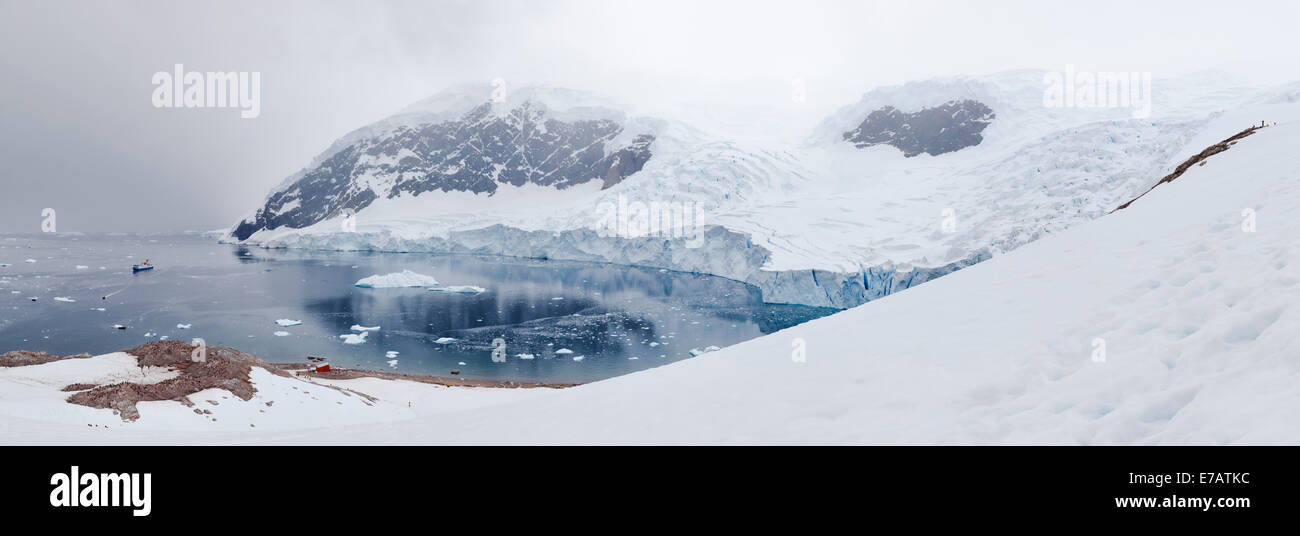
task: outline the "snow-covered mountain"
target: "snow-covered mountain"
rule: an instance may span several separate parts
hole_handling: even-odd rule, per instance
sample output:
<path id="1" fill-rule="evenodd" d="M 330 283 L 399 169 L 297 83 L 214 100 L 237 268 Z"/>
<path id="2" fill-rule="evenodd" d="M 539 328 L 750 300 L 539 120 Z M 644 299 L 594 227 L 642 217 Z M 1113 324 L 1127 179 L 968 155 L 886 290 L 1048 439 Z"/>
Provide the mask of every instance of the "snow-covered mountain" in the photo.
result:
<path id="1" fill-rule="evenodd" d="M 441 114 L 418 109 L 359 132 L 334 145 L 334 150 L 269 197 L 265 205 L 231 231 L 234 237 L 243 240 L 260 230 L 272 230 L 283 227 L 305 228 L 347 210 L 361 211 L 377 199 L 437 191 L 494 194 L 500 185 L 522 186 L 528 184 L 563 189 L 595 180 L 601 181 L 601 188 L 609 188 L 640 169 L 651 156 L 649 148 L 656 137 L 649 133 L 627 133 L 613 110 L 592 108 L 569 108 L 558 114 L 547 107 L 544 99 L 527 99 L 514 106 L 507 102 L 482 102 L 455 119 L 446 116 L 469 100 L 433 99 Z"/>
<path id="2" fill-rule="evenodd" d="M 1017 71 L 985 76 L 938 79 L 876 89 L 825 119 L 802 146 L 755 145 L 692 128 L 689 118 L 639 117 L 617 101 L 574 90 L 534 87 L 513 91 L 504 102 L 491 102 L 490 88 L 454 88 L 346 136 L 271 194 L 265 205 L 232 229 L 232 239 L 272 247 L 478 253 L 633 264 L 718 275 L 757 285 L 766 301 L 847 307 L 875 299 L 987 259 L 1105 213 L 1142 192 L 1189 155 L 1203 150 L 1192 140 L 1214 117 L 1250 104 L 1295 100 L 1298 86 L 1262 89 L 1237 84 L 1211 73 L 1154 81 L 1150 117 L 1135 119 L 1130 109 L 1045 107 L 1044 71 Z M 687 207 L 695 214 L 693 233 L 608 233 L 606 207 L 636 205 Z M 356 233 L 341 230 L 342 209 L 356 209 Z"/>

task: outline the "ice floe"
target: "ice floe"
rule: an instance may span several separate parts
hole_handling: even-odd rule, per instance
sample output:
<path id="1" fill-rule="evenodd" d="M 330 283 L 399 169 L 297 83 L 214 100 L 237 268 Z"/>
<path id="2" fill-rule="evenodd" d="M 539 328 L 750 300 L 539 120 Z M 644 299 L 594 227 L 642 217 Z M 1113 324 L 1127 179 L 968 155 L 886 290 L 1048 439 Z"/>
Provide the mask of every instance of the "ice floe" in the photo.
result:
<path id="1" fill-rule="evenodd" d="M 711 345 L 701 349 L 696 348 L 689 351 L 691 357 L 695 357 L 703 354 L 720 350 L 720 347 Z"/>
<path id="2" fill-rule="evenodd" d="M 453 285 L 449 286 L 446 286 L 430 288 L 427 290 L 435 292 L 470 294 L 478 294 L 486 291 L 486 288 L 470 285 Z"/>

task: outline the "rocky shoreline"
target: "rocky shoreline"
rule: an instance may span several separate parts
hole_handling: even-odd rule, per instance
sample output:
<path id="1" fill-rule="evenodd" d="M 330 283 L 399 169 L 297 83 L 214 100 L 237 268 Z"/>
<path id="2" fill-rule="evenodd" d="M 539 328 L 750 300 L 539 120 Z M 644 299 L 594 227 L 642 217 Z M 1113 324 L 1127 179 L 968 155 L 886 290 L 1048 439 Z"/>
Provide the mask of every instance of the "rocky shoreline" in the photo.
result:
<path id="1" fill-rule="evenodd" d="M 197 347 L 181 341 L 157 341 L 121 351 L 137 360 L 141 373 L 139 381 L 120 381 L 102 384 L 78 383 L 65 386 L 60 390 L 69 393 L 66 402 L 89 407 L 110 409 L 125 421 L 134 421 L 140 416 L 135 404 L 150 401 L 174 401 L 189 407 L 196 405 L 188 396 L 209 389 L 222 389 L 245 401 L 250 400 L 259 391 L 249 376 L 254 366 L 281 377 L 301 377 L 308 380 L 348 380 L 368 377 L 386 380 L 401 380 L 450 387 L 509 388 L 567 388 L 579 383 L 524 382 L 505 380 L 485 380 L 398 373 L 335 367 L 326 372 L 316 372 L 316 365 L 309 363 L 272 363 L 228 347 L 207 347 L 203 361 L 195 361 L 192 354 Z M 63 360 L 92 358 L 90 354 L 63 356 L 42 352 L 13 351 L 0 355 L 0 368 L 39 365 Z M 347 390 L 366 399 L 365 394 Z"/>

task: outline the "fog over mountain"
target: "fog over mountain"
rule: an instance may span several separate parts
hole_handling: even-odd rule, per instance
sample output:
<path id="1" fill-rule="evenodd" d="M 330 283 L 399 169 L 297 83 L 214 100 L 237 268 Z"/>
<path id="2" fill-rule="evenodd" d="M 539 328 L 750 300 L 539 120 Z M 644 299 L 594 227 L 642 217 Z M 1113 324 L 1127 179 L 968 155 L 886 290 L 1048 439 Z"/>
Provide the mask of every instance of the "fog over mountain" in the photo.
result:
<path id="1" fill-rule="evenodd" d="M 1217 68 L 1273 82 L 1300 79 L 1300 66 L 1291 58 L 1300 42 L 1291 26 L 1300 16 L 1296 3 L 1258 2 L 1277 16 L 1260 19 L 1248 8 L 1224 10 L 1209 2 L 1096 2 L 1069 14 L 1040 2 L 1003 2 L 994 7 L 954 2 L 837 2 L 672 1 L 643 4 L 624 2 L 445 1 L 421 3 L 290 2 L 142 3 L 2 0 L 0 4 L 0 102 L 0 159 L 6 163 L 0 200 L 0 232 L 39 232 L 42 208 L 56 208 L 60 231 L 164 231 L 226 227 L 264 199 L 266 192 L 344 134 L 455 84 L 504 82 L 506 89 L 541 83 L 594 91 L 623 99 L 636 114 L 677 119 L 726 137 L 748 138 L 767 143 L 798 143 L 829 113 L 874 87 L 937 76 L 992 73 L 1018 68 L 1150 71 L 1158 78 Z M 260 72 L 260 116 L 245 120 L 233 109 L 156 108 L 151 101 L 153 75 L 180 64 L 192 72 Z M 791 99 L 796 86 L 805 99 Z"/>

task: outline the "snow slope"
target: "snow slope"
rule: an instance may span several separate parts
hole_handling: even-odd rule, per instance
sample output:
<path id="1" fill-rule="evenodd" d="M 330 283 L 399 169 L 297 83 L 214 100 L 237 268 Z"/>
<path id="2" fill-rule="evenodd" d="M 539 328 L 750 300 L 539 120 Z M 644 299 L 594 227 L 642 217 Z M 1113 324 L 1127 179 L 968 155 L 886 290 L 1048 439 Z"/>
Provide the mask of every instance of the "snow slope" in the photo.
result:
<path id="1" fill-rule="evenodd" d="M 1102 215 L 1144 190 L 1187 155 L 1205 148 L 1192 139 L 1219 115 L 1263 102 L 1296 101 L 1299 85 L 1265 89 L 1243 86 L 1211 73 L 1155 81 L 1151 118 L 1137 119 L 1125 108 L 1050 108 L 1043 105 L 1043 71 L 1016 71 L 985 76 L 939 79 L 875 89 L 825 120 L 803 146 L 783 146 L 745 141 L 759 137 L 700 131 L 681 121 L 646 118 L 616 108 L 620 105 L 584 93 L 557 89 L 522 91 L 511 99 L 541 99 L 554 114 L 613 118 L 623 122 L 625 134 L 653 132 L 652 155 L 640 170 L 607 190 L 591 182 L 561 190 L 532 184 L 499 187 L 494 194 L 451 191 L 378 199 L 356 215 L 356 233 L 341 231 L 341 216 L 301 229 L 281 228 L 258 231 L 247 242 L 272 247 L 478 253 L 631 264 L 719 275 L 756 285 L 766 301 L 848 307 L 927 281 Z M 975 99 L 997 113 L 979 145 L 943 155 L 908 158 L 891 146 L 856 148 L 842 137 L 872 111 L 888 105 L 911 113 L 957 99 Z M 628 202 L 692 207 L 700 227 L 686 236 L 631 237 L 600 232 L 605 207 Z M 433 101 L 472 102 L 443 95 Z"/>
<path id="2" fill-rule="evenodd" d="M 1300 430 L 1291 413 L 1300 403 L 1300 301 L 1300 152 L 1300 104 L 1286 102 L 1248 107 L 1213 119 L 1191 142 L 1207 146 L 1262 120 L 1278 121 L 1155 190 L 1126 209 L 1074 227 L 927 284 L 782 331 L 666 366 L 570 389 L 542 391 L 447 389 L 374 380 L 357 390 L 373 389 L 398 403 L 382 415 L 346 413 L 305 422 L 227 431 L 197 420 L 186 433 L 170 430 L 170 418 L 149 421 L 151 408 L 143 408 L 140 422 L 106 431 L 57 415 L 61 408 L 23 368 L 0 370 L 0 435 L 5 442 L 318 443 L 725 443 L 1196 444 L 1297 443 Z M 447 411 L 403 410 L 399 402 L 420 392 Z M 1254 233 L 1243 229 L 1243 213 L 1248 209 L 1256 214 Z M 302 403 L 302 416 L 338 405 Z M 802 342 L 806 361 L 791 359 Z M 84 359 L 41 365 L 77 366 Z"/>

